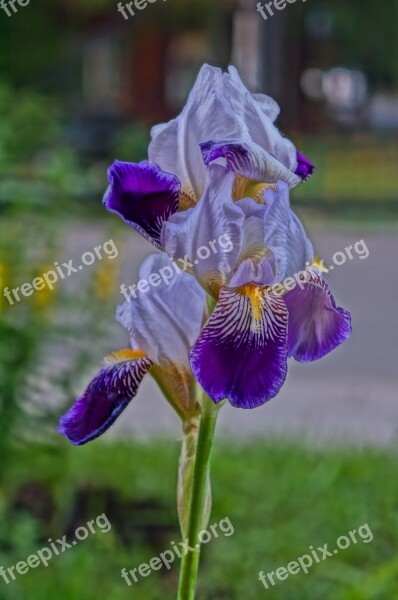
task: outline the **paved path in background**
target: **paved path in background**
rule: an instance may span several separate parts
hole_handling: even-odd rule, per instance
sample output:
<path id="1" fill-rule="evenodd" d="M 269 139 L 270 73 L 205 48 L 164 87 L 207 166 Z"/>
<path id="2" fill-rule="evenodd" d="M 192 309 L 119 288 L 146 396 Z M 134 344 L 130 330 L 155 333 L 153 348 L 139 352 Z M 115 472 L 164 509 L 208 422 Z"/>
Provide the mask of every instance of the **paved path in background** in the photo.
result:
<path id="1" fill-rule="evenodd" d="M 244 439 L 256 437 L 282 436 L 308 438 L 313 443 L 352 443 L 376 445 L 390 445 L 398 442 L 398 368 L 397 351 L 398 329 L 398 278 L 397 274 L 398 236 L 396 232 L 366 232 L 358 227 L 357 231 L 347 229 L 330 231 L 312 228 L 311 235 L 317 252 L 328 264 L 334 253 L 364 237 L 371 254 L 364 260 L 356 258 L 328 274 L 328 280 L 339 304 L 352 312 L 353 321 L 353 337 L 336 351 L 318 362 L 304 365 L 290 360 L 287 381 L 278 397 L 262 407 L 251 411 L 240 410 L 227 406 L 222 409 L 219 422 L 219 433 L 225 436 Z M 179 437 L 179 423 L 151 380 L 147 378 L 138 397 L 115 426 L 111 435 L 125 435 L 129 433 L 141 438 L 154 434 Z M 126 249 L 126 282 L 137 282 L 136 271 L 129 261 L 138 266 L 152 248 L 137 235 L 133 234 Z M 94 229 L 70 234 L 69 248 L 86 250 L 104 240 L 101 231 Z"/>

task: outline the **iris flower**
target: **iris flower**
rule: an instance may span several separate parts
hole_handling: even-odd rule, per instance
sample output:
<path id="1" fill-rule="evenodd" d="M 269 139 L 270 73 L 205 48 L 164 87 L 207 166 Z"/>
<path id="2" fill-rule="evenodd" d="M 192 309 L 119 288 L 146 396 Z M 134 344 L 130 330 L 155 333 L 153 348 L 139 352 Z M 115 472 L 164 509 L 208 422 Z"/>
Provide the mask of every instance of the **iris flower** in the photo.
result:
<path id="1" fill-rule="evenodd" d="M 230 167 L 243 178 L 274 184 L 278 180 L 284 181 L 293 187 L 312 174 L 313 166 L 301 153 L 297 152 L 292 142 L 281 135 L 274 123 L 280 111 L 278 106 L 272 98 L 261 94 L 251 94 L 242 82 L 235 67 L 230 67 L 227 74 L 218 69 L 205 64 L 201 69 L 186 105 L 180 115 L 168 123 L 155 126 L 151 131 L 152 141 L 149 147 L 149 160 L 160 166 L 162 170 L 176 175 L 181 183 L 181 203 L 182 207 L 193 206 L 202 197 L 206 183 L 206 170 L 202 159 L 200 145 L 206 143 L 208 154 L 228 156 Z M 241 189 L 245 185 L 241 182 Z"/>
<path id="2" fill-rule="evenodd" d="M 290 208 L 289 189 L 311 176 L 314 167 L 272 124 L 279 111 L 274 101 L 266 96 L 249 94 L 233 67 L 227 75 L 205 64 L 181 115 L 169 123 L 154 127 L 149 152 L 150 160 L 139 164 L 115 162 L 109 170 L 110 186 L 104 198 L 104 204 L 176 261 L 189 265 L 189 271 L 215 303 L 214 311 L 200 333 L 190 352 L 190 362 L 193 373 L 206 392 L 215 403 L 227 398 L 234 407 L 255 408 L 276 396 L 286 377 L 288 357 L 304 362 L 320 359 L 347 339 L 351 332 L 350 314 L 336 305 L 332 293 L 318 268 L 313 249 L 298 218 Z M 227 234 L 233 248 L 219 248 L 205 260 L 198 260 L 201 248 Z"/>
<path id="3" fill-rule="evenodd" d="M 196 207 L 173 217 L 163 225 L 161 240 L 164 249 L 176 259 L 187 257 L 192 265 L 192 273 L 208 294 L 216 300 L 216 307 L 190 352 L 191 366 L 196 378 L 210 397 L 217 403 L 227 397 L 232 405 L 243 408 L 252 408 L 262 404 L 277 394 L 286 377 L 288 356 L 302 362 L 317 360 L 327 354 L 348 338 L 351 332 L 350 314 L 338 308 L 325 280 L 320 273 L 313 249 L 299 220 L 290 208 L 288 185 L 279 181 L 276 190 L 269 189 L 264 192 L 264 204 L 248 197 L 238 201 L 231 200 L 235 175 L 216 163 L 208 166 L 208 184 L 204 195 Z M 228 234 L 234 250 L 228 252 L 220 248 L 206 260 L 195 260 L 200 248 L 221 234 Z"/>
<path id="4" fill-rule="evenodd" d="M 178 507 L 181 531 L 190 549 L 182 558 L 177 600 L 194 600 L 200 551 L 199 534 L 207 527 L 210 511 L 210 459 L 218 409 L 225 398 L 234 406 L 246 409 L 262 405 L 277 394 L 286 378 L 288 357 L 304 362 L 319 359 L 342 343 L 351 333 L 350 313 L 338 307 L 323 275 L 324 267 L 316 257 L 302 225 L 290 207 L 289 190 L 309 178 L 315 168 L 273 124 L 280 110 L 270 97 L 249 93 L 232 66 L 227 74 L 206 64 L 201 70 L 186 105 L 178 118 L 153 128 L 148 160 L 137 164 L 115 161 L 108 171 L 109 187 L 103 200 L 106 206 L 163 252 L 148 259 L 141 268 L 140 278 L 148 280 L 166 266 L 177 271 L 170 284 L 162 283 L 119 307 L 117 317 L 130 334 L 132 348 L 113 353 L 75 404 L 61 420 L 60 430 L 75 445 L 85 444 L 107 430 L 134 397 L 145 374 L 150 373 L 182 419 L 184 435 L 179 466 Z M 198 394 L 197 380 L 205 392 Z"/>
<path id="5" fill-rule="evenodd" d="M 206 188 L 207 165 L 215 159 L 224 160 L 227 169 L 235 174 L 234 180 L 233 199 L 238 200 L 248 196 L 261 199 L 264 190 L 282 180 L 291 188 L 310 177 L 314 169 L 312 163 L 294 147 L 293 143 L 281 135 L 274 123 L 280 108 L 270 97 L 260 94 L 252 94 L 246 89 L 234 67 L 229 67 L 229 73 L 224 73 L 219 69 L 205 64 L 201 70 L 185 107 L 179 116 L 168 123 L 155 126 L 152 130 L 152 141 L 149 147 L 149 160 L 137 164 L 115 161 L 108 172 L 110 185 L 103 201 L 108 210 L 117 214 L 143 235 L 156 247 L 161 249 L 160 236 L 163 223 L 174 214 L 195 206 L 200 200 Z"/>
<path id="6" fill-rule="evenodd" d="M 190 368 L 188 355 L 191 347 L 198 336 L 207 312 L 204 292 L 192 277 L 182 272 L 176 273 L 175 277 L 166 285 L 154 287 L 148 292 L 126 302 L 117 308 L 117 319 L 126 329 L 130 335 L 131 347 L 116 352 L 105 358 L 103 366 L 95 376 L 84 393 L 61 419 L 59 430 L 75 445 L 82 445 L 100 436 L 111 426 L 136 395 L 141 381 L 147 373 L 152 375 L 167 398 L 180 416 L 187 419 L 198 414 L 199 410 L 194 390 L 195 380 Z M 140 268 L 140 278 L 144 279 L 172 264 L 165 254 L 157 254 L 149 257 Z"/>

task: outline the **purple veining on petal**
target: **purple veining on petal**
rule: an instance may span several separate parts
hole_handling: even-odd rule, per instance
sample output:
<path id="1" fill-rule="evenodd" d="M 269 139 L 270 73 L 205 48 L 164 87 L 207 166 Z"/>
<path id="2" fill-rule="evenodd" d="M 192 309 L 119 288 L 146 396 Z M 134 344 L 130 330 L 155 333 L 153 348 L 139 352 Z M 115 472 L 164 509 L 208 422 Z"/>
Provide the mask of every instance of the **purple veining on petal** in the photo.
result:
<path id="1" fill-rule="evenodd" d="M 311 177 L 315 169 L 315 167 L 307 157 L 298 151 L 297 152 L 297 167 L 295 172 L 304 182 Z"/>
<path id="2" fill-rule="evenodd" d="M 250 180 L 267 183 L 275 183 L 280 180 L 288 184 L 289 188 L 293 188 L 301 182 L 300 177 L 288 168 L 274 156 L 253 142 L 244 140 L 222 140 L 217 141 L 208 141 L 200 145 L 202 153 L 203 160 L 206 166 L 218 159 L 224 159 L 226 169 L 232 172 L 243 176 Z"/>
<path id="3" fill-rule="evenodd" d="M 240 159 L 243 162 L 248 159 L 248 151 L 243 144 L 233 143 L 229 141 L 222 142 L 212 141 L 206 141 L 208 142 L 201 143 L 200 146 L 204 163 L 207 167 L 212 162 L 220 158 L 225 158 L 228 164 L 234 161 L 235 157 Z"/>
<path id="4" fill-rule="evenodd" d="M 177 177 L 161 170 L 158 165 L 145 161 L 137 164 L 115 161 L 108 170 L 108 177 L 110 185 L 103 201 L 108 210 L 115 213 L 158 248 L 160 248 L 160 234 L 163 223 L 179 209 L 180 183 Z"/>
<path id="5" fill-rule="evenodd" d="M 350 337 L 351 333 L 351 314 L 336 305 L 335 300 L 326 282 L 319 274 L 312 270 L 308 270 L 307 282 L 303 282 L 285 295 L 284 299 L 289 312 L 289 329 L 288 333 L 289 355 L 301 362 L 310 362 L 321 358 L 333 350 Z"/>
<path id="6" fill-rule="evenodd" d="M 287 328 L 288 314 L 283 299 L 275 293 L 266 293 L 256 286 L 248 286 L 249 289 L 236 293 L 226 288 L 222 288 L 216 308 L 190 352 L 191 365 L 194 375 L 207 393 L 216 403 L 227 397 L 234 407 L 249 409 L 262 405 L 277 394 L 285 379 L 287 368 Z"/>
<path id="7" fill-rule="evenodd" d="M 84 393 L 61 419 L 58 428 L 59 433 L 64 434 L 73 445 L 79 446 L 93 440 L 103 434 L 114 422 L 127 406 L 131 400 L 135 396 L 142 379 L 153 364 L 149 358 L 145 357 L 137 359 L 112 362 L 102 368 L 91 382 Z"/>

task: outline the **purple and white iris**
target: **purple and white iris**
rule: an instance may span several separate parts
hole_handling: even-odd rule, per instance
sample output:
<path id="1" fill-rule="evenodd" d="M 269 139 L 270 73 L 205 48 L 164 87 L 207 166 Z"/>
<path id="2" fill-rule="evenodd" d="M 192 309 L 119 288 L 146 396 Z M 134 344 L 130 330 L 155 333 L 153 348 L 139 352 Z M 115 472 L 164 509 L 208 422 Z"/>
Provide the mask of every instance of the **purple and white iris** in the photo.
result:
<path id="1" fill-rule="evenodd" d="M 207 187 L 203 197 L 195 208 L 173 216 L 163 225 L 161 238 L 162 248 L 176 259 L 187 256 L 193 265 L 192 273 L 207 293 L 217 300 L 216 307 L 190 352 L 191 366 L 195 376 L 210 397 L 216 402 L 227 398 L 235 407 L 252 408 L 260 405 L 276 395 L 285 380 L 289 355 L 300 361 L 311 361 L 322 357 L 348 338 L 351 332 L 350 315 L 342 309 L 337 307 L 325 281 L 313 265 L 314 259 L 313 248 L 298 218 L 290 209 L 287 183 L 278 182 L 276 191 L 269 189 L 264 192 L 263 204 L 250 197 L 233 201 L 234 174 L 216 163 L 209 165 Z M 229 235 L 234 250 L 227 252 L 221 248 L 204 261 L 195 261 L 199 248 L 222 233 Z"/>
<path id="2" fill-rule="evenodd" d="M 168 284 L 153 288 L 149 294 L 142 294 L 118 307 L 116 317 L 130 335 L 131 348 L 117 351 L 106 358 L 103 366 L 90 383 L 84 393 L 61 419 L 59 429 L 74 445 L 82 445 L 98 437 L 108 429 L 125 409 L 136 394 L 142 380 L 147 373 L 152 375 L 166 397 L 178 413 L 185 418 L 195 416 L 199 409 L 194 391 L 196 383 L 189 364 L 189 351 L 199 334 L 207 313 L 205 293 L 191 276 L 180 271 Z M 167 256 L 163 253 L 150 256 L 142 265 L 139 273 L 142 280 L 153 274 L 172 264 Z"/>
<path id="3" fill-rule="evenodd" d="M 140 381 L 147 371 L 155 372 L 162 389 L 168 390 L 171 397 L 179 390 L 178 403 L 183 414 L 189 407 L 189 392 L 195 377 L 215 404 L 226 398 L 236 407 L 253 409 L 277 395 L 286 377 L 288 356 L 304 362 L 319 359 L 347 339 L 351 332 L 350 314 L 337 306 L 326 282 L 316 268 L 313 249 L 301 223 L 290 207 L 288 190 L 311 176 L 314 166 L 273 125 L 280 109 L 270 97 L 248 92 L 232 66 L 228 73 L 206 65 L 201 70 L 184 110 L 176 119 L 153 128 L 148 160 L 138 164 L 115 162 L 108 171 L 109 187 L 104 199 L 105 206 L 122 218 L 155 246 L 174 260 L 190 261 L 190 275 L 183 274 L 169 287 L 164 286 L 133 303 L 127 303 L 118 311 L 118 317 L 131 333 L 133 351 L 114 356 L 103 368 L 82 396 L 62 420 L 61 429 L 73 443 L 85 443 L 107 429 L 135 394 Z M 205 260 L 197 260 L 200 248 L 222 237 L 227 235 L 232 244 L 226 248 L 220 247 Z M 164 253 L 144 264 L 142 278 L 159 262 L 169 260 Z M 213 299 L 214 310 L 205 323 L 205 292 Z M 299 273 L 305 274 L 304 280 L 296 279 Z M 295 276 L 292 287 L 285 284 Z"/>

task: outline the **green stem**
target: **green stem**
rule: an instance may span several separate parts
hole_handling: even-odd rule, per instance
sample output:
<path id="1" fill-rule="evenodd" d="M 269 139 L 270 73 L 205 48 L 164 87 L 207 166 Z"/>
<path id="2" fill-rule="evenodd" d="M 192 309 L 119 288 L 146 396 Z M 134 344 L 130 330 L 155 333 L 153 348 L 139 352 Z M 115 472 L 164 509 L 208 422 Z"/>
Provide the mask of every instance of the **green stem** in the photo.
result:
<path id="1" fill-rule="evenodd" d="M 218 410 L 216 406 L 204 395 L 197 448 L 192 486 L 191 502 L 189 511 L 188 532 L 189 546 L 194 548 L 182 557 L 177 600 L 195 600 L 196 585 L 200 555 L 200 544 L 198 537 L 202 529 L 204 512 L 206 507 L 207 489 L 207 484 L 209 473 L 211 452 Z"/>

